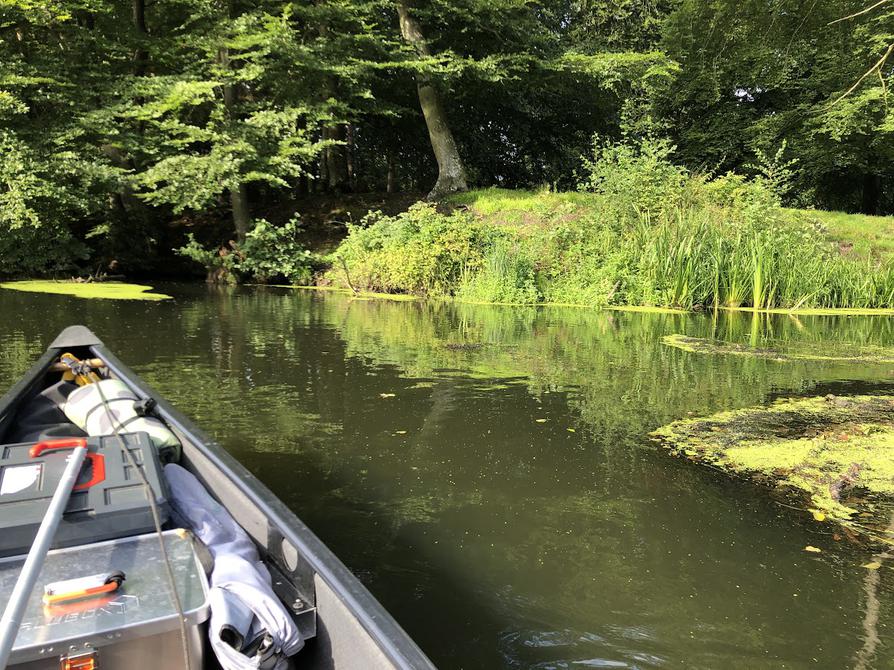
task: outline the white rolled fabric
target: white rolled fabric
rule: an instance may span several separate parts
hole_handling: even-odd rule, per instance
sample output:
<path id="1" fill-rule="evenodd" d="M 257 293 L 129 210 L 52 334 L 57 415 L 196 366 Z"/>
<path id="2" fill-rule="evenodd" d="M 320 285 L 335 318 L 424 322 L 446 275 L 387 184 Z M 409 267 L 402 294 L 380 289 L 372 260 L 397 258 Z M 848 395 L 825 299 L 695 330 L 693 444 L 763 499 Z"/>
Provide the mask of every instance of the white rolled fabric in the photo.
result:
<path id="1" fill-rule="evenodd" d="M 223 670 L 284 670 L 288 664 L 288 657 L 297 653 L 305 644 L 290 614 L 272 590 L 270 574 L 260 559 L 253 542 L 222 505 L 213 499 L 203 486 L 190 472 L 175 464 L 167 464 L 164 469 L 171 491 L 171 500 L 178 516 L 208 548 L 214 558 L 209 599 L 211 606 L 210 636 L 212 647 Z M 259 646 L 250 657 L 227 642 L 235 637 L 242 646 L 262 636 L 269 637 L 268 644 Z"/>
<path id="2" fill-rule="evenodd" d="M 115 379 L 105 379 L 98 382 L 79 387 L 69 395 L 63 407 L 64 413 L 72 422 L 91 436 L 105 436 L 115 434 L 116 430 L 123 433 L 146 432 L 157 449 L 170 447 L 179 448 L 179 442 L 175 435 L 157 418 L 150 416 L 139 416 L 134 406 L 139 398 L 122 382 Z M 108 404 L 107 408 L 103 401 L 103 396 Z"/>

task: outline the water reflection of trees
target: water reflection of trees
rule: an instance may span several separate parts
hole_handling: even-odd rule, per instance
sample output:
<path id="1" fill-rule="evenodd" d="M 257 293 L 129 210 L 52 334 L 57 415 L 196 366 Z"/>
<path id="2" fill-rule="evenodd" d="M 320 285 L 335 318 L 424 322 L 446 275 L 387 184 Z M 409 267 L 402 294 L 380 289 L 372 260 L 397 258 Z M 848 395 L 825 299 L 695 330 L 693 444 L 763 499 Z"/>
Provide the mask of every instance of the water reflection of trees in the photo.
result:
<path id="1" fill-rule="evenodd" d="M 635 651 L 660 657 L 672 647 L 689 648 L 693 658 L 707 659 L 720 643 L 734 650 L 768 649 L 780 659 L 814 655 L 811 631 L 842 628 L 833 607 L 811 611 L 809 630 L 778 614 L 790 606 L 790 594 L 782 589 L 806 542 L 796 521 L 779 521 L 779 509 L 714 473 L 671 460 L 646 441 L 647 432 L 676 418 L 757 404 L 781 392 L 801 393 L 828 382 L 850 379 L 876 380 L 890 368 L 697 355 L 663 346 L 661 336 L 676 333 L 748 343 L 849 341 L 863 345 L 890 346 L 894 340 L 890 319 L 722 315 L 639 314 L 552 308 L 508 308 L 436 303 L 383 302 L 273 289 L 210 290 L 188 287 L 168 289 L 178 300 L 148 305 L 87 302 L 49 296 L 27 296 L 27 304 L 0 294 L 0 305 L 22 316 L 2 331 L 11 344 L 0 360 L 7 378 L 24 370 L 54 334 L 73 321 L 86 320 L 118 354 L 170 400 L 215 435 L 306 520 L 396 608 L 417 616 L 401 588 L 449 610 L 456 585 L 470 584 L 477 608 L 524 633 L 510 652 L 517 658 L 544 660 L 526 646 L 538 627 L 599 632 L 598 649 L 617 660 L 629 660 Z M 852 603 L 861 585 L 818 564 L 810 577 L 834 603 Z M 688 636 L 692 621 L 704 624 L 705 612 L 724 612 L 696 645 Z M 853 651 L 828 644 L 826 666 L 842 665 Z M 456 615 L 481 627 L 488 623 L 457 605 Z M 743 587 L 730 607 L 729 574 Z M 747 625 L 736 612 L 774 625 Z M 498 636 L 501 628 L 475 634 Z"/>

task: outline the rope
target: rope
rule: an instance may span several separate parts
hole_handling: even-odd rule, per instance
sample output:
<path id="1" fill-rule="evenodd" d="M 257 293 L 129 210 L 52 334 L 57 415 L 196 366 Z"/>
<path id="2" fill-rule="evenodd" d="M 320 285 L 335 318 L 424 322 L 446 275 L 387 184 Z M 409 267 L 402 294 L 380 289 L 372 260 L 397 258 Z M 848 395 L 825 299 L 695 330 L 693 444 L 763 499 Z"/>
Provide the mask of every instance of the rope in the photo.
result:
<path id="1" fill-rule="evenodd" d="M 181 645 L 184 661 L 184 670 L 191 670 L 191 666 L 187 638 L 186 622 L 174 575 L 165 544 L 154 492 L 144 473 L 143 469 L 137 464 L 120 431 L 122 425 L 113 414 L 108 400 L 102 390 L 101 384 L 96 383 L 96 387 L 108 416 L 115 436 L 119 441 L 131 467 L 137 472 L 148 498 L 155 528 L 172 595 L 172 601 L 177 612 L 181 637 Z"/>

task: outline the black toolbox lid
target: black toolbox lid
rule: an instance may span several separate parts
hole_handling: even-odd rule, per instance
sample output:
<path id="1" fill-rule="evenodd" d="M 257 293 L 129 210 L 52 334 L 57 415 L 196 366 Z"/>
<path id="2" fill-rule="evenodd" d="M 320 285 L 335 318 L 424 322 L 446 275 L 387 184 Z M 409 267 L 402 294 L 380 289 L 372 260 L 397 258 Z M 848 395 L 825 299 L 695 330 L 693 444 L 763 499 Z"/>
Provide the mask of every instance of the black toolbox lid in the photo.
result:
<path id="1" fill-rule="evenodd" d="M 168 491 L 157 450 L 146 433 L 130 433 L 119 436 L 85 438 L 88 449 L 88 455 L 53 542 L 52 547 L 63 547 L 149 532 L 155 529 L 149 501 L 140 478 L 131 465 L 121 445 L 126 444 L 152 488 L 162 523 L 167 520 L 169 513 Z M 71 449 L 44 450 L 38 455 L 32 456 L 33 443 L 0 445 L 0 557 L 27 553 L 60 479 Z"/>

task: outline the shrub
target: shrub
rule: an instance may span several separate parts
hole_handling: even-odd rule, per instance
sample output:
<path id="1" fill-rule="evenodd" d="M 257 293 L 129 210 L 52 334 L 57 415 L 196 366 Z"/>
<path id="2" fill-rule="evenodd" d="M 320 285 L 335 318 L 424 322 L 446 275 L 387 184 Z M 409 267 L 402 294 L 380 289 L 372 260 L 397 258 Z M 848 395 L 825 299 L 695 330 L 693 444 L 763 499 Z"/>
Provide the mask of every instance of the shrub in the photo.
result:
<path id="1" fill-rule="evenodd" d="M 606 196 L 612 203 L 621 208 L 627 208 L 637 213 L 645 212 L 654 213 L 677 205 L 683 194 L 683 188 L 688 175 L 685 169 L 672 163 L 670 157 L 675 149 L 667 140 L 651 139 L 647 138 L 634 143 L 629 142 L 613 144 L 606 143 L 594 137 L 592 156 L 582 158 L 586 175 L 579 185 L 580 189 L 594 192 Z"/>
<path id="2" fill-rule="evenodd" d="M 464 277 L 481 269 L 500 232 L 484 224 L 464 210 L 442 215 L 432 205 L 421 203 L 392 218 L 376 213 L 365 218 L 360 225 L 349 226 L 349 235 L 335 253 L 335 266 L 327 276 L 336 284 L 345 285 L 349 282 L 357 288 L 385 292 L 402 292 L 435 296 L 454 295 Z"/>
<path id="3" fill-rule="evenodd" d="M 190 233 L 187 236 L 187 245 L 173 250 L 176 254 L 186 257 L 201 265 L 207 270 L 207 281 L 218 283 L 233 283 L 237 282 L 237 276 L 234 272 L 236 265 L 237 258 L 226 246 L 210 249 L 205 247 L 195 239 L 194 234 Z"/>
<path id="4" fill-rule="evenodd" d="M 756 148 L 757 163 L 746 166 L 756 172 L 762 182 L 776 195 L 780 202 L 788 201 L 799 176 L 798 158 L 786 159 L 787 141 L 783 140 L 778 149 L 771 155 L 760 148 Z"/>
<path id="5" fill-rule="evenodd" d="M 188 234 L 188 244 L 174 251 L 202 265 L 208 270 L 208 281 L 233 283 L 240 279 L 250 279 L 264 284 L 277 277 L 283 277 L 293 285 L 309 284 L 312 279 L 312 269 L 316 256 L 304 248 L 299 241 L 301 226 L 296 216 L 284 225 L 277 227 L 262 219 L 256 220 L 242 245 L 231 242 L 229 248 L 223 246 L 213 249 L 206 248 L 197 241 L 193 234 Z"/>
<path id="6" fill-rule="evenodd" d="M 297 216 L 289 220 L 285 225 L 277 227 L 262 219 L 256 221 L 240 248 L 241 253 L 237 267 L 240 273 L 249 275 L 257 281 L 265 283 L 278 276 L 283 276 L 291 285 L 308 285 L 312 278 L 312 265 L 316 257 L 303 246 L 299 240 L 302 229 Z"/>

